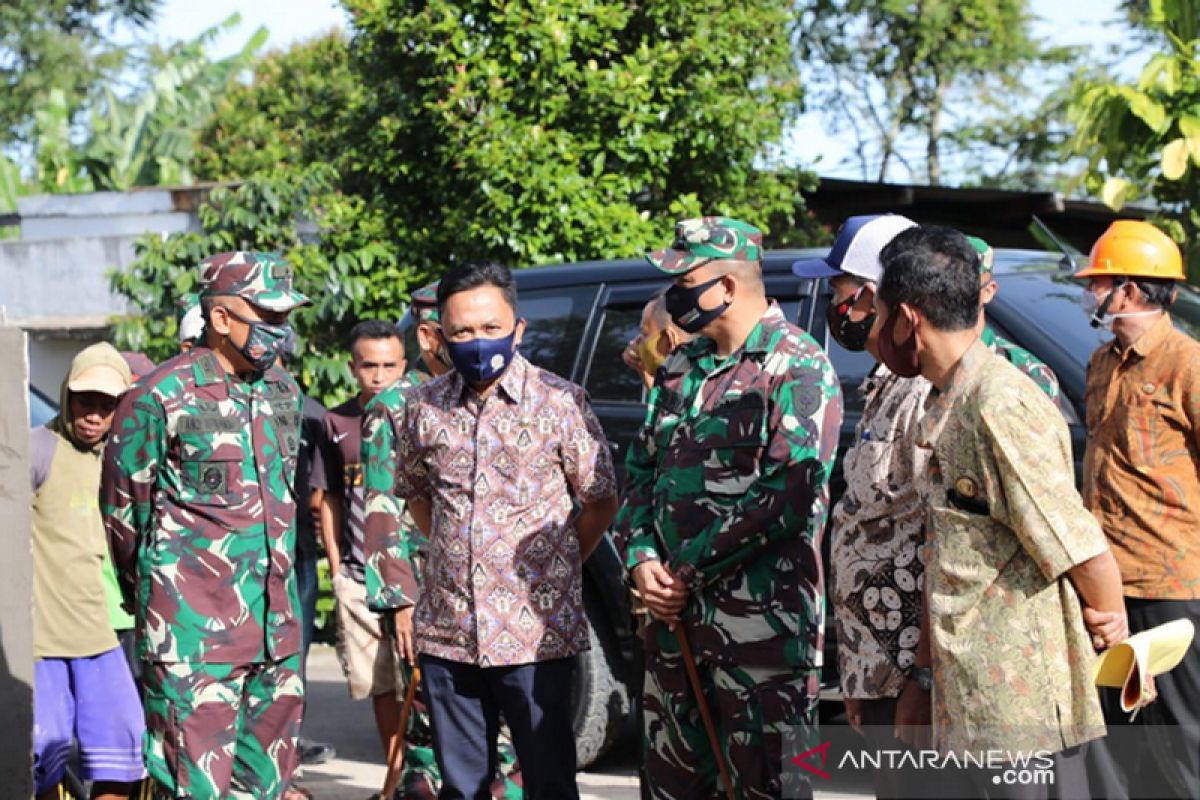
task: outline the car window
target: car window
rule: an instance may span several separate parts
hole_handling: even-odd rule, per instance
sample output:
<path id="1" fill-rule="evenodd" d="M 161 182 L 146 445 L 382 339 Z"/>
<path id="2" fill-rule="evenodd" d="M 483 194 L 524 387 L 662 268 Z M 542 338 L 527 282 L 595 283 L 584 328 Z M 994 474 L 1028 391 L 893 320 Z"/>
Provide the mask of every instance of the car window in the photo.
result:
<path id="1" fill-rule="evenodd" d="M 1195 339 L 1200 339 L 1200 293 L 1188 286 L 1180 286 L 1176 299 L 1169 310 L 1173 321 L 1177 328 L 1186 333 Z"/>
<path id="2" fill-rule="evenodd" d="M 639 403 L 643 401 L 643 383 L 640 376 L 623 363 L 622 354 L 628 343 L 640 333 L 642 307 L 609 308 L 605 310 L 588 375 L 586 387 L 593 400 L 616 402 Z"/>
<path id="3" fill-rule="evenodd" d="M 569 293 L 530 292 L 519 294 L 519 313 L 526 321 L 526 328 L 519 349 L 523 356 L 535 365 L 569 379 L 577 346 L 582 333 L 583 322 L 575 313 L 575 298 Z"/>

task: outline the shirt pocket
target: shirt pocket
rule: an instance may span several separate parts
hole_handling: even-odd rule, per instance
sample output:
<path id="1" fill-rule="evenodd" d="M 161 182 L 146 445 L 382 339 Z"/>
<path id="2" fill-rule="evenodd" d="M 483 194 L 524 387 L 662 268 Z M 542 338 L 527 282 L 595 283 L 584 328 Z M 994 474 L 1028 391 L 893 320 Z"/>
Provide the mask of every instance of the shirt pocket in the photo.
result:
<path id="1" fill-rule="evenodd" d="M 240 432 L 189 432 L 179 434 L 180 450 L 180 474 L 182 494 L 181 501 L 186 505 L 203 505 L 225 507 L 235 504 L 243 495 L 243 466 L 244 454 L 241 447 Z"/>
<path id="2" fill-rule="evenodd" d="M 741 496 L 760 475 L 762 458 L 766 444 L 766 406 L 760 394 L 745 395 L 736 402 L 717 408 L 694 422 L 685 447 L 693 451 L 692 458 L 702 461 L 705 492 L 714 495 Z"/>
<path id="3" fill-rule="evenodd" d="M 1124 423 L 1121 427 L 1125 451 L 1134 467 L 1152 469 L 1161 466 L 1179 454 L 1170 449 L 1172 429 L 1175 425 L 1175 410 L 1165 390 L 1150 383 L 1136 385 L 1124 398 Z"/>

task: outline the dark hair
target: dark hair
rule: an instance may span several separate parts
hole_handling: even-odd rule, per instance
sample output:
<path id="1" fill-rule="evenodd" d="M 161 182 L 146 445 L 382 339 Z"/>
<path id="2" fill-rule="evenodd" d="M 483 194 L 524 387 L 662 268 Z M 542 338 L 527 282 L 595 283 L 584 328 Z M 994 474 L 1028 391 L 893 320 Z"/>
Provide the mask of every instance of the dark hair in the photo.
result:
<path id="1" fill-rule="evenodd" d="M 456 294 L 485 286 L 493 286 L 499 289 L 515 314 L 517 310 L 517 293 L 515 283 L 510 270 L 506 266 L 494 261 L 482 261 L 465 264 L 454 268 L 438 282 L 437 297 L 439 312 L 443 312 L 447 299 Z"/>
<path id="2" fill-rule="evenodd" d="M 931 225 L 911 228 L 897 235 L 883 250 L 880 256 L 883 272 L 878 294 L 886 305 L 893 310 L 901 303 L 907 303 L 921 312 L 936 329 L 946 331 L 958 331 L 970 328 L 978 323 L 981 305 L 981 291 L 978 254 L 963 234 L 951 228 Z"/>
<path id="3" fill-rule="evenodd" d="M 349 339 L 349 346 L 351 351 L 359 341 L 363 339 L 373 340 L 395 338 L 403 344 L 403 339 L 393 323 L 380 320 L 366 320 L 358 323 L 352 328 Z"/>
<path id="4" fill-rule="evenodd" d="M 1174 300 L 1176 281 L 1171 279 L 1147 278 L 1136 278 L 1131 280 L 1137 287 L 1142 297 L 1143 302 L 1160 309 L 1168 309 Z"/>

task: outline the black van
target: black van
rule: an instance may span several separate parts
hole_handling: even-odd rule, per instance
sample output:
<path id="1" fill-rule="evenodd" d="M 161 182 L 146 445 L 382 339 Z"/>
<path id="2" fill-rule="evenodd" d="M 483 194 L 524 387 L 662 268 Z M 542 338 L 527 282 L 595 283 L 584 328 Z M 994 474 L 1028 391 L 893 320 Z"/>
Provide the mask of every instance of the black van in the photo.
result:
<path id="1" fill-rule="evenodd" d="M 652 294 L 666 283 L 665 277 L 643 260 L 593 261 L 517 270 L 520 315 L 528 322 L 520 351 L 533 363 L 584 386 L 609 438 L 619 470 L 629 444 L 643 421 L 645 394 L 641 379 L 624 365 L 620 354 L 639 330 L 641 310 Z M 1081 284 L 1070 279 L 1070 270 L 1060 255 L 1035 251 L 1003 250 L 996 253 L 995 274 L 1000 290 L 986 312 L 997 333 L 1034 353 L 1057 372 L 1065 398 L 1064 412 L 1070 427 L 1078 468 L 1084 444 L 1084 380 L 1088 357 L 1109 335 L 1090 326 L 1080 306 Z M 621 563 L 607 539 L 585 565 L 585 602 L 592 627 L 593 651 L 580 657 L 575 686 L 575 724 L 580 768 L 596 759 L 618 736 L 633 706 L 627 688 L 640 686 L 640 666 Z M 778 302 L 787 318 L 811 333 L 827 349 L 841 382 L 846 412 L 840 438 L 839 459 L 831 481 L 831 501 L 835 503 L 845 488 L 839 463 L 863 408 L 857 389 L 874 362 L 868 354 L 845 351 L 826 334 L 825 314 L 830 294 L 827 282 L 796 278 L 789 268 L 796 259 L 821 255 L 825 251 L 797 250 L 769 252 L 763 262 L 767 294 Z M 1171 311 L 1178 325 L 1192 336 L 1200 336 L 1200 295 L 1186 288 Z M 828 619 L 822 696 L 836 697 L 836 641 Z M 822 550 L 828 555 L 828 536 Z"/>

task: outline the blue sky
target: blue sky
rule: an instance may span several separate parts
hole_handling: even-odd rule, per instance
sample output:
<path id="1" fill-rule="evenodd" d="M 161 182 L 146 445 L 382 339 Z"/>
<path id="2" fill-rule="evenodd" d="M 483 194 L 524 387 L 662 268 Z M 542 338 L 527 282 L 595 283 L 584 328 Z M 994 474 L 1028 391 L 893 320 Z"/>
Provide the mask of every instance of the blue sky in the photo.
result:
<path id="1" fill-rule="evenodd" d="M 261 24 L 270 30 L 269 48 L 284 48 L 294 42 L 346 24 L 347 16 L 335 0 L 203 0 L 166 0 L 151 34 L 162 43 L 193 36 L 225 19 L 236 11 L 242 15 L 241 26 L 222 38 L 217 51 L 222 54 L 235 52 Z M 1095 49 L 1097 54 L 1122 41 L 1123 31 L 1117 20 L 1117 0 L 1034 0 L 1032 7 L 1039 20 L 1035 33 L 1056 44 L 1084 46 Z M 810 162 L 819 155 L 816 168 L 819 173 L 828 176 L 859 177 L 854 166 L 838 167 L 849 149 L 824 130 L 820 116 L 812 112 L 802 119 L 785 144 L 784 158 L 789 161 Z"/>

